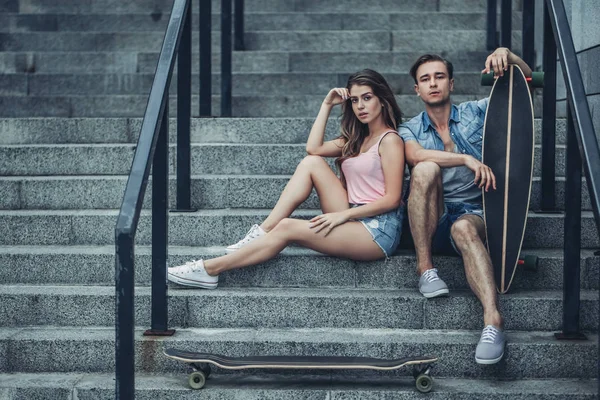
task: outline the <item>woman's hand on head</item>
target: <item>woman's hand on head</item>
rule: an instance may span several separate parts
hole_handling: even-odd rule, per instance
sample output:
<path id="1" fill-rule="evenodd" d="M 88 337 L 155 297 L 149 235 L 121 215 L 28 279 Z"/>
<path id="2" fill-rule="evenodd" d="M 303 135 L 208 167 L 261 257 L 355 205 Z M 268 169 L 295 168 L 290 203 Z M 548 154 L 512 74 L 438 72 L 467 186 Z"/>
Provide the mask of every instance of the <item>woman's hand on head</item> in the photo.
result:
<path id="1" fill-rule="evenodd" d="M 350 95 L 348 89 L 344 88 L 332 88 L 327 95 L 324 101 L 324 103 L 328 105 L 333 106 L 340 104 L 349 99 Z"/>
<path id="2" fill-rule="evenodd" d="M 344 223 L 348 221 L 348 218 L 345 212 L 334 212 L 332 213 L 322 214 L 311 219 L 309 226 L 316 234 L 324 230 L 324 236 L 327 236 L 335 227 Z"/>

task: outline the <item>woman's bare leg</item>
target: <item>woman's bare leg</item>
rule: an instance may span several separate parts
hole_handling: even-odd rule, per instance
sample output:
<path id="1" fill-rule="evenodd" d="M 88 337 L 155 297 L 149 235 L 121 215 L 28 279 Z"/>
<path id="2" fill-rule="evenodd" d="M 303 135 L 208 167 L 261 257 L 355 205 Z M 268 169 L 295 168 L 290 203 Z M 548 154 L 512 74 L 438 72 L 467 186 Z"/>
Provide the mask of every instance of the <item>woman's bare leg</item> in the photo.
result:
<path id="1" fill-rule="evenodd" d="M 316 189 L 321 205 L 321 207 L 324 213 L 342 211 L 349 208 L 347 196 L 347 193 L 338 177 L 337 177 L 323 158 L 319 156 L 307 156 L 298 165 L 295 172 L 284 189 L 276 205 L 261 225 L 262 229 L 267 232 L 271 230 L 283 219 L 289 217 L 298 206 L 309 197 L 313 187 Z"/>
<path id="2" fill-rule="evenodd" d="M 204 261 L 204 265 L 208 274 L 215 275 L 228 270 L 254 265 L 270 260 L 278 254 L 287 246 L 292 243 L 296 243 L 305 247 L 330 255 L 357 260 L 376 260 L 385 256 L 382 250 L 374 241 L 370 233 L 360 222 L 350 221 L 336 227 L 326 236 L 321 232 L 317 233 L 309 227 L 309 221 L 286 218 L 280 221 L 270 232 L 237 251 L 224 256 Z"/>

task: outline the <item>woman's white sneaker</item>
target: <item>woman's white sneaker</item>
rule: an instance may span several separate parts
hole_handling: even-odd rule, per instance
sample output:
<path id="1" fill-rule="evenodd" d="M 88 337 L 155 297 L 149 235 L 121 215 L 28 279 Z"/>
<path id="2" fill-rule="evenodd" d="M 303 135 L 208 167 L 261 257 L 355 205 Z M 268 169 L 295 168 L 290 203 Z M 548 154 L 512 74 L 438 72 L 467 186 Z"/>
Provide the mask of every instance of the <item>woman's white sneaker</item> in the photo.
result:
<path id="1" fill-rule="evenodd" d="M 168 268 L 168 280 L 177 284 L 186 286 L 203 288 L 208 289 L 215 289 L 218 284 L 218 276 L 212 276 L 207 273 L 204 266 L 203 260 L 194 260 L 180 266 L 172 267 Z"/>
<path id="2" fill-rule="evenodd" d="M 250 229 L 244 238 L 235 244 L 231 245 L 226 248 L 226 252 L 229 253 L 234 252 L 258 238 L 267 234 L 258 224 L 254 224 Z"/>

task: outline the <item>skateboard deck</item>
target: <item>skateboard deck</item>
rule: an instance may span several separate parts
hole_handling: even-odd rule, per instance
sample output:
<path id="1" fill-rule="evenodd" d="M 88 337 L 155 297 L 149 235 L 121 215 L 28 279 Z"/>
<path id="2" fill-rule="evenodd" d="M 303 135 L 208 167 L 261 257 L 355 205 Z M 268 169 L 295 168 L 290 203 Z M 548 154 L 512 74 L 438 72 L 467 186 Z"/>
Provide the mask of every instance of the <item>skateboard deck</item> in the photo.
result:
<path id="1" fill-rule="evenodd" d="M 527 81 L 521 69 L 515 65 L 510 65 L 503 76 L 496 79 L 491 91 L 484 124 L 482 162 L 491 168 L 496 178 L 497 190 L 483 191 L 483 203 L 487 245 L 494 269 L 496 285 L 500 294 L 509 291 L 518 263 L 527 220 L 532 182 L 534 159 L 534 118 L 532 100 Z"/>
<path id="2" fill-rule="evenodd" d="M 390 371 L 413 365 L 413 373 L 417 390 L 424 393 L 431 391 L 433 384 L 433 379 L 430 374 L 431 365 L 439 359 L 432 357 L 413 357 L 391 360 L 361 357 L 294 356 L 263 356 L 241 357 L 228 357 L 216 354 L 191 352 L 175 349 L 165 349 L 164 354 L 169 358 L 189 364 L 192 368 L 189 378 L 189 384 L 192 389 L 199 389 L 203 387 L 207 378 L 211 372 L 210 364 L 220 368 L 232 370 L 253 369 L 345 369 Z"/>

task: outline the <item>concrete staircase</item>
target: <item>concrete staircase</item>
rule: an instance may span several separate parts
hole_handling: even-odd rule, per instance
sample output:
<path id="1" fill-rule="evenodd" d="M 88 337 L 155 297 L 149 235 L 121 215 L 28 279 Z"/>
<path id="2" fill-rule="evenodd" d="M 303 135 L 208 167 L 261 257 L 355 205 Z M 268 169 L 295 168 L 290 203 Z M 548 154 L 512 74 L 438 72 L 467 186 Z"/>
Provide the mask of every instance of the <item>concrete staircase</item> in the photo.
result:
<path id="1" fill-rule="evenodd" d="M 563 216 L 536 213 L 540 202 L 538 147 L 531 209 L 524 246 L 527 252 L 541 256 L 538 272 L 518 270 L 512 292 L 499 298 L 510 338 L 505 358 L 499 365 L 484 367 L 474 363 L 474 351 L 482 326 L 480 305 L 468 288 L 460 259 L 440 256 L 435 259 L 451 289 L 451 297 L 426 301 L 417 293 L 413 251 L 402 249 L 389 260 L 366 263 L 326 257 L 304 249 L 291 248 L 269 263 L 223 274 L 217 291 L 170 289 L 169 317 L 178 334 L 165 340 L 141 337 L 150 320 L 150 211 L 142 211 L 136 249 L 137 398 L 342 399 L 410 399 L 420 397 L 440 399 L 597 399 L 598 280 L 600 258 L 592 254 L 599 246 L 588 195 L 583 191 L 581 327 L 588 335 L 589 341 L 557 342 L 552 334 L 561 328 Z M 171 2 L 164 0 L 0 0 L 0 347 L 0 399 L 104 399 L 114 397 L 114 228 Z M 319 104 L 330 87 L 344 84 L 348 73 L 369 66 L 383 73 L 395 89 L 404 112 L 410 116 L 422 110 L 407 72 L 414 59 L 423 51 L 443 51 L 455 64 L 457 85 L 455 102 L 483 97 L 488 91 L 478 85 L 478 73 L 485 58 L 485 0 L 374 0 L 369 5 L 353 0 L 246 0 L 247 52 L 234 53 L 234 116 L 230 119 L 193 119 L 192 124 L 192 201 L 200 212 L 170 215 L 170 264 L 223 254 L 223 247 L 238 240 L 252 224 L 265 217 L 305 151 L 303 147 Z M 161 350 L 166 346 L 236 355 L 269 354 L 342 355 L 398 357 L 414 354 L 439 355 L 434 392 L 426 397 L 415 392 L 408 370 L 395 373 L 306 372 L 302 373 L 214 373 L 201 393 L 188 390 L 184 366 L 165 359 Z M 557 198 L 560 209 L 564 203 L 564 122 L 559 120 L 557 136 Z M 294 214 L 302 219 L 316 214 L 319 204 L 314 195 Z M 214 28 L 218 29 L 218 2 L 213 2 Z M 337 127 L 332 119 L 327 136 L 334 137 Z M 215 52 L 213 70 L 217 72 L 219 56 Z M 174 174 L 175 148 L 170 162 Z M 541 123 L 536 121 L 538 143 Z M 213 49 L 218 50 L 216 33 Z"/>

